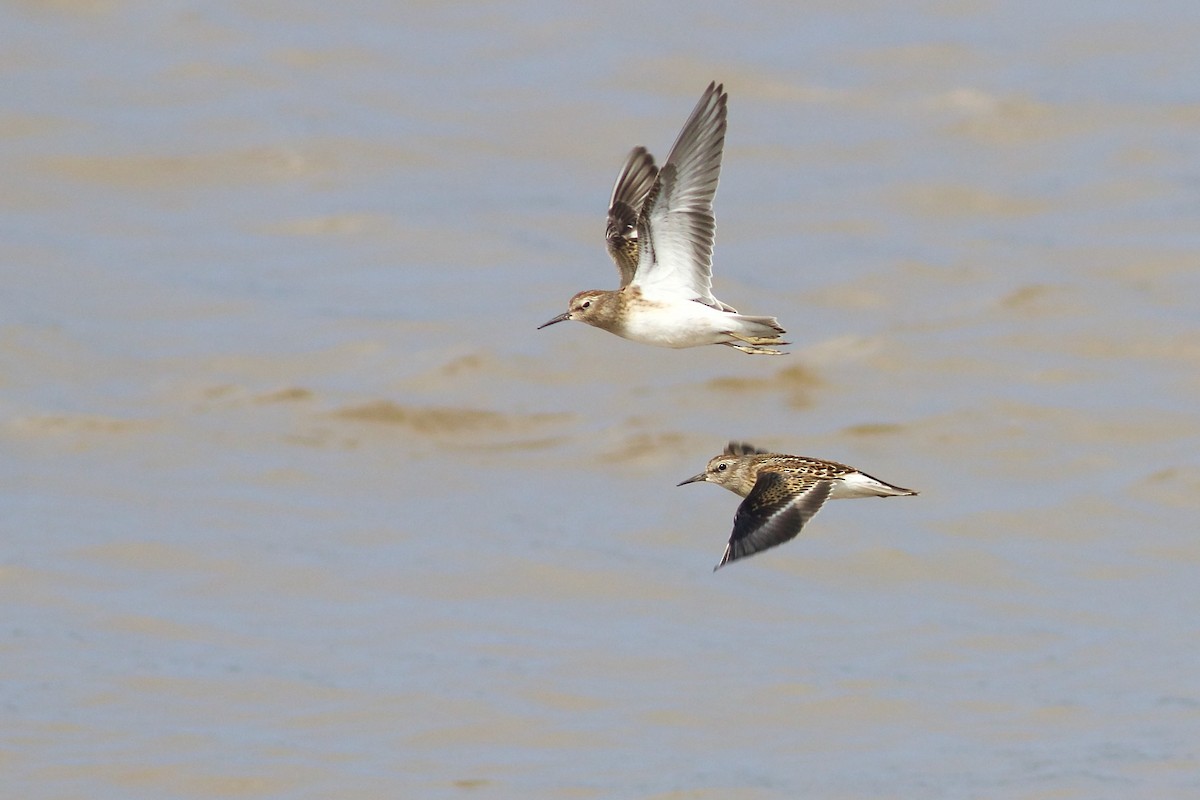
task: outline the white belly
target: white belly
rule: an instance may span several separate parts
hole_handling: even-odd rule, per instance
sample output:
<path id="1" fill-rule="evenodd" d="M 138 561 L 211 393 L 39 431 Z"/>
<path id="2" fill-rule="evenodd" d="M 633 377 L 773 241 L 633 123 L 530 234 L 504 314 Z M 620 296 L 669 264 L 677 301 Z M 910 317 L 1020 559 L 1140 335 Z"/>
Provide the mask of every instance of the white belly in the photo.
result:
<path id="1" fill-rule="evenodd" d="M 729 315 L 697 302 L 673 300 L 668 302 L 659 302 L 641 307 L 629 315 L 621 335 L 628 339 L 651 345 L 673 348 L 683 348 L 714 344 L 732 340 L 723 332 L 729 329 Z"/>

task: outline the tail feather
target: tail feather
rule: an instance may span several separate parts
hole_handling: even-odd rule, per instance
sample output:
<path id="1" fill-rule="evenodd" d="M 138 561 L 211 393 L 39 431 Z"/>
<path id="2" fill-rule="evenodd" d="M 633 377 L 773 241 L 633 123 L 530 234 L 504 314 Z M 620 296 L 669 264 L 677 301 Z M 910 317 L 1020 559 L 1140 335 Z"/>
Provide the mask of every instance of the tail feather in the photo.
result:
<path id="1" fill-rule="evenodd" d="M 739 333 L 758 338 L 769 338 L 774 339 L 787 332 L 780 325 L 775 317 L 765 316 L 754 316 L 738 314 L 732 314 L 733 318 L 741 323 Z"/>
<path id="2" fill-rule="evenodd" d="M 860 471 L 856 471 L 843 477 L 835 489 L 833 497 L 838 498 L 908 496 L 918 495 L 917 491 L 890 484 Z"/>
<path id="3" fill-rule="evenodd" d="M 774 317 L 762 316 L 753 316 L 730 313 L 728 317 L 729 323 L 723 333 L 736 341 L 720 342 L 727 346 L 749 354 L 784 355 L 784 351 L 776 350 L 772 347 L 789 344 L 780 338 L 785 331 Z"/>

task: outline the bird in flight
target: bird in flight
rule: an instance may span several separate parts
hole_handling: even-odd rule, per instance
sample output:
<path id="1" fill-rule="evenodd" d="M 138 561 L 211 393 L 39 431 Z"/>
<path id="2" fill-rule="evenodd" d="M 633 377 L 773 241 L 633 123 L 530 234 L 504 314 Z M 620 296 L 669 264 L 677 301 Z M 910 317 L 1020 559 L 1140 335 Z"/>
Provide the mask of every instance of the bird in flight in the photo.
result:
<path id="1" fill-rule="evenodd" d="M 713 571 L 732 561 L 781 544 L 795 538 L 809 519 L 819 511 L 826 500 L 871 497 L 910 496 L 919 493 L 880 480 L 847 465 L 821 459 L 774 453 L 758 449 L 747 443 L 729 442 L 723 454 L 713 457 L 704 471 L 683 481 L 678 486 L 703 481 L 718 484 L 744 498 L 735 515 L 732 533 L 721 559 Z"/>
<path id="2" fill-rule="evenodd" d="M 715 222 L 712 204 L 719 180 L 727 121 L 727 95 L 722 86 L 711 82 L 688 118 L 661 169 L 644 146 L 631 150 L 613 188 L 609 206 L 606 231 L 607 248 L 617 267 L 621 282 L 618 290 L 584 290 L 571 298 L 567 311 L 542 324 L 539 328 L 574 319 L 641 343 L 674 349 L 719 344 L 750 354 L 781 355 L 783 329 L 774 317 L 744 315 L 717 299 L 712 292 L 712 262 Z"/>

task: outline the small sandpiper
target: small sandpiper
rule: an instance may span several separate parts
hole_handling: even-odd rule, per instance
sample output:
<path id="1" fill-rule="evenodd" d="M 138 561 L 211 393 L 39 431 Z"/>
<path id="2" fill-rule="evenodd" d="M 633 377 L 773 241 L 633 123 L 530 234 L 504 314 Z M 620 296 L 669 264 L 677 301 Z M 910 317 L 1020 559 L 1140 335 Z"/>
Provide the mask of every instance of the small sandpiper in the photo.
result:
<path id="1" fill-rule="evenodd" d="M 847 465 L 821 459 L 772 453 L 758 449 L 746 443 L 729 442 L 723 454 L 710 459 L 705 471 L 683 481 L 679 485 L 702 481 L 717 483 L 744 498 L 735 515 L 732 534 L 720 562 L 714 567 L 714 571 L 732 561 L 781 544 L 794 538 L 827 499 L 839 499 L 917 495 L 916 491 L 888 484 Z"/>
<path id="2" fill-rule="evenodd" d="M 727 119 L 727 96 L 722 86 L 711 82 L 686 122 L 661 169 L 643 146 L 631 150 L 614 186 L 609 205 L 606 234 L 607 247 L 617 267 L 621 283 L 619 290 L 585 290 L 572 297 L 567 310 L 538 328 L 573 319 L 641 343 L 675 349 L 720 343 L 750 354 L 782 355 L 770 345 L 785 345 L 780 336 L 785 332 L 774 317 L 741 315 L 712 294 L 712 261 L 715 225 L 712 203 L 719 180 Z"/>

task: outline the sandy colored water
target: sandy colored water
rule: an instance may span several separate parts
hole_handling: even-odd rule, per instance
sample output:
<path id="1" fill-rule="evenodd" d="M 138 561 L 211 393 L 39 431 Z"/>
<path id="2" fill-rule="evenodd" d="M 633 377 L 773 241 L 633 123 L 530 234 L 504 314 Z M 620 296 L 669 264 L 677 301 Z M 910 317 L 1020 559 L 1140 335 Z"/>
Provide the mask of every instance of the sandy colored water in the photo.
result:
<path id="1" fill-rule="evenodd" d="M 1190 4 L 986 3 L 617 6 L 373 4 L 26 2 L 0 6 L 0 453 L 0 572 L 3 795 L 26 798 L 895 798 L 1189 798 L 1200 796 L 1200 226 L 1199 12 Z M 731 91 L 730 130 L 717 212 L 716 294 L 746 312 L 778 314 L 795 344 L 786 359 L 750 358 L 721 347 L 677 352 L 642 347 L 576 324 L 535 331 L 578 290 L 616 284 L 600 241 L 603 207 L 621 157 L 636 143 L 662 156 L 704 85 L 715 77 Z M 714 573 L 738 499 L 714 486 L 674 487 L 732 439 L 850 463 L 921 496 L 827 506 L 796 541 Z"/>

